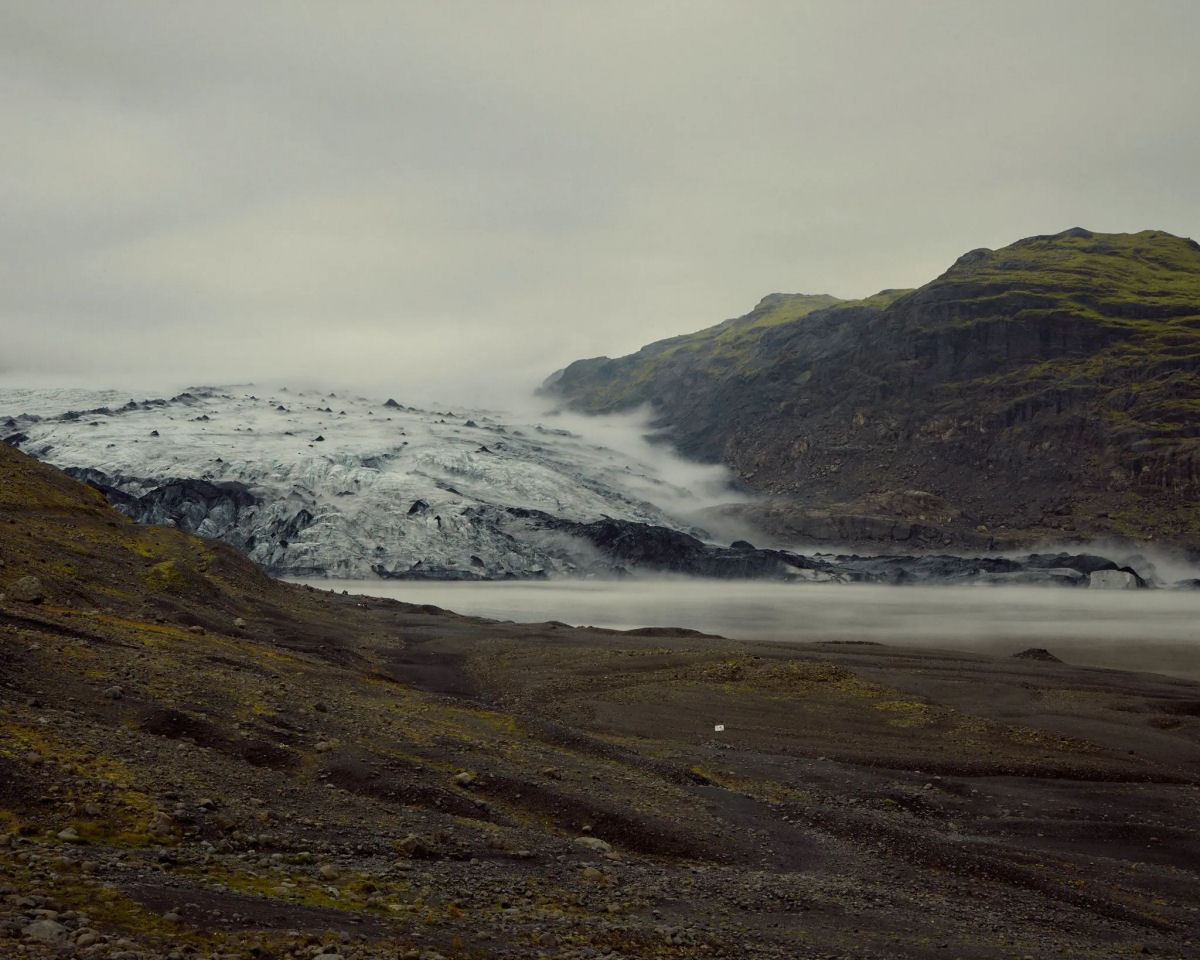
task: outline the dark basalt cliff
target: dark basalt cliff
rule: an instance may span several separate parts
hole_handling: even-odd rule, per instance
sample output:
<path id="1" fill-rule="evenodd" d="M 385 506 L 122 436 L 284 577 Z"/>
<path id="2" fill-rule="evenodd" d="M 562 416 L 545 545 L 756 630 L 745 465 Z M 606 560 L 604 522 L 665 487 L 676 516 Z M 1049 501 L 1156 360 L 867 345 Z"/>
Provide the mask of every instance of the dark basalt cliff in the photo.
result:
<path id="1" fill-rule="evenodd" d="M 773 294 L 748 314 L 694 334 L 654 343 L 625 358 L 580 360 L 551 377 L 543 389 L 575 409 L 600 413 L 650 404 L 676 447 L 695 458 L 726 462 L 748 486 L 770 498 L 753 510 L 755 519 L 774 532 L 819 540 L 896 540 L 989 546 L 1048 536 L 1087 537 L 1114 535 L 1200 545 L 1200 514 L 1195 510 L 1200 468 L 1200 244 L 1157 231 L 1115 235 L 1075 229 L 1054 236 L 1030 237 L 1005 248 L 968 252 L 940 277 L 913 291 L 886 291 L 864 301 Z"/>

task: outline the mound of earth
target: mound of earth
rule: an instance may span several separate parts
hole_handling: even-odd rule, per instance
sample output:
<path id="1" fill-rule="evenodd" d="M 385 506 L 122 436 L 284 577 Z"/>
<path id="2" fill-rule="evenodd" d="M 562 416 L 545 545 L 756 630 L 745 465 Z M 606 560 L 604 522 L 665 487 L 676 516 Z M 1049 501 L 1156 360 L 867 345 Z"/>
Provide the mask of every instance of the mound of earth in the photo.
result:
<path id="1" fill-rule="evenodd" d="M 1028 648 L 1012 655 L 1016 659 L 1032 660 L 1046 662 L 1061 663 L 1062 661 L 1057 657 L 1044 648 Z"/>

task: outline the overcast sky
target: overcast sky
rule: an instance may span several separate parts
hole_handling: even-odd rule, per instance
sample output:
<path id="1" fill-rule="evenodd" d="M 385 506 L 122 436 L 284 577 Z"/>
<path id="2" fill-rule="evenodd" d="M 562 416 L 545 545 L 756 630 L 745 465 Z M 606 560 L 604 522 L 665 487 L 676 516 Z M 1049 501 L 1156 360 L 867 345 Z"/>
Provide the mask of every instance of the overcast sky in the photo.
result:
<path id="1" fill-rule="evenodd" d="M 773 290 L 863 296 L 885 287 L 921 285 L 966 251 L 1078 225 L 1105 232 L 1152 228 L 1200 236 L 1200 4 L 1194 1 L 881 2 L 653 2 L 484 2 L 137 2 L 0 0 L 0 384 L 51 382 L 127 387 L 313 377 L 409 397 L 469 398 L 482 388 L 527 388 L 576 357 L 625 354 L 647 342 L 740 315 Z"/>

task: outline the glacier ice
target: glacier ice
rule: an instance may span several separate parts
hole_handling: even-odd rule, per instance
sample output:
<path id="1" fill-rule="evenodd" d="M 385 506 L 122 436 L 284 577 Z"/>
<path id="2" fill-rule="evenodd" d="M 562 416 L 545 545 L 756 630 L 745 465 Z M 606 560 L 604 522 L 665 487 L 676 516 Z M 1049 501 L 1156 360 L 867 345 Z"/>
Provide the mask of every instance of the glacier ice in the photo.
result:
<path id="1" fill-rule="evenodd" d="M 691 491 L 666 476 L 661 458 L 641 459 L 544 420 L 513 418 L 488 410 L 433 411 L 354 395 L 248 388 L 194 387 L 171 398 L 135 401 L 111 391 L 0 390 L 0 423 L 4 436 L 21 449 L 104 489 L 116 506 L 142 522 L 175 523 L 196 534 L 228 540 L 273 574 L 301 577 L 403 576 L 458 579 L 526 577 L 592 570 L 600 560 L 584 542 L 539 526 L 509 510 L 536 511 L 567 521 L 592 521 L 607 517 L 690 530 L 687 520 L 661 504 L 689 503 Z M 646 493 L 657 492 L 663 503 L 651 503 Z"/>

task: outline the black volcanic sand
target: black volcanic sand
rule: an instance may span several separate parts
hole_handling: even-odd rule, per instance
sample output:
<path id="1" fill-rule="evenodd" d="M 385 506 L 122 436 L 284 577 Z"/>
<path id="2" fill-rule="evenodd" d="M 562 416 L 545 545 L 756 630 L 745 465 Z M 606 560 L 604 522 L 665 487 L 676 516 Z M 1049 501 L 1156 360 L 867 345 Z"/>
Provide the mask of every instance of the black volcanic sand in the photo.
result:
<path id="1" fill-rule="evenodd" d="M 0 700 L 0 956 L 123 959 L 605 957 L 852 958 L 1195 957 L 1200 948 L 1200 683 L 1044 661 L 849 643 L 751 644 L 666 629 L 637 633 L 491 622 L 400 602 L 342 596 L 269 581 L 225 546 L 122 522 L 80 487 L 0 450 Z M 31 573 L 45 587 L 42 603 L 14 601 L 15 583 Z"/>
<path id="2" fill-rule="evenodd" d="M 121 936 L 148 957 L 191 944 L 200 956 L 286 955 L 349 937 L 341 955 L 545 956 L 964 957 L 1191 955 L 1196 934 L 1200 854 L 1200 686 L 1181 681 L 1045 662 L 849 644 L 751 645 L 690 634 L 628 634 L 544 625 L 496 624 L 402 605 L 309 592 L 301 603 L 366 634 L 316 637 L 285 618 L 202 635 L 165 623 L 131 637 L 105 616 L 58 608 L 6 606 L 1 806 L 11 811 L 5 862 L 10 918 L 32 892 L 61 913 L 82 909 L 109 938 L 79 954 L 116 957 Z M 116 906 L 90 907 L 97 890 L 112 891 Z M 603 839 L 612 852 L 577 845 L 579 836 Z M 56 836 L 73 822 L 86 845 Z"/>

